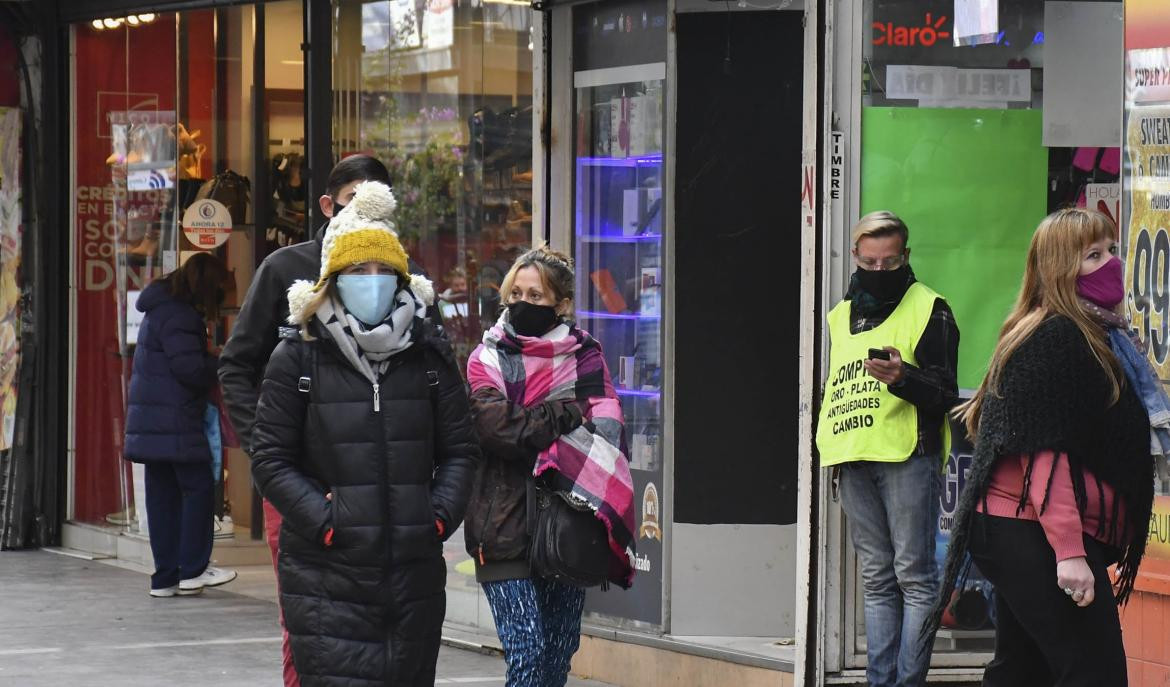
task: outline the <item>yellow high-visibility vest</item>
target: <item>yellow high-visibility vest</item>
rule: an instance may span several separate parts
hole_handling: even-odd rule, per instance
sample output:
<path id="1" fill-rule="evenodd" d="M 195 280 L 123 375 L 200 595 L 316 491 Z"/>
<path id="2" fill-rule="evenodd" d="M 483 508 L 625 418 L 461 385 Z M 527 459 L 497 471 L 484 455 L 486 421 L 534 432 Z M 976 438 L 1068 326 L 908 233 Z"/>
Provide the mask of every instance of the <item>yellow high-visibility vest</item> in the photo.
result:
<path id="1" fill-rule="evenodd" d="M 914 352 L 929 321 L 936 300 L 942 296 L 917 281 L 910 286 L 899 304 L 887 319 L 874 329 L 856 334 L 850 332 L 850 301 L 842 301 L 829 312 L 828 321 L 831 342 L 829 374 L 820 411 L 816 440 L 822 467 L 856 461 L 901 462 L 912 456 L 918 442 L 918 414 L 915 406 L 889 392 L 885 385 L 870 376 L 863 366 L 870 348 L 896 347 L 906 363 L 917 365 Z M 944 441 L 944 460 L 948 442 Z"/>

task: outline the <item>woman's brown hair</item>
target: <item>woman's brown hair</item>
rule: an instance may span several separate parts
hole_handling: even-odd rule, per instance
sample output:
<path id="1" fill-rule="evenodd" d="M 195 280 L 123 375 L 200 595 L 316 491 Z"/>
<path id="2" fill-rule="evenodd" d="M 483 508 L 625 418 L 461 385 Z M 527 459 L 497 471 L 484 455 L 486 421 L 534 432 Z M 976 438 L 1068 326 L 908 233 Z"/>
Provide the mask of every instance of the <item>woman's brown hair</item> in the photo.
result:
<path id="1" fill-rule="evenodd" d="M 171 293 L 176 299 L 190 304 L 208 320 L 217 319 L 225 296 L 225 292 L 233 276 L 220 259 L 213 254 L 202 252 L 192 256 L 178 269 L 162 277 L 168 284 Z"/>
<path id="2" fill-rule="evenodd" d="M 1034 234 L 1028 251 L 1024 277 L 1016 304 L 1004 323 L 985 378 L 972 398 L 955 409 L 955 416 L 965 423 L 970 436 L 976 436 L 983 405 L 988 393 L 997 394 L 999 378 L 1008 359 L 1045 319 L 1053 315 L 1062 315 L 1073 321 L 1085 337 L 1112 386 L 1112 403 L 1119 399 L 1122 376 L 1118 361 L 1110 348 L 1103 329 L 1083 308 L 1078 297 L 1076 285 L 1085 249 L 1099 240 L 1116 237 L 1115 225 L 1108 217 L 1098 211 L 1082 208 L 1068 208 L 1054 212 L 1041 221 Z"/>
<path id="3" fill-rule="evenodd" d="M 566 299 L 572 302 L 575 294 L 575 277 L 572 258 L 545 245 L 525 252 L 517 259 L 503 279 L 500 288 L 501 303 L 506 306 L 509 302 L 509 296 L 517 274 L 521 270 L 528 267 L 534 267 L 540 273 L 542 282 L 547 289 L 551 291 L 558 306 Z"/>

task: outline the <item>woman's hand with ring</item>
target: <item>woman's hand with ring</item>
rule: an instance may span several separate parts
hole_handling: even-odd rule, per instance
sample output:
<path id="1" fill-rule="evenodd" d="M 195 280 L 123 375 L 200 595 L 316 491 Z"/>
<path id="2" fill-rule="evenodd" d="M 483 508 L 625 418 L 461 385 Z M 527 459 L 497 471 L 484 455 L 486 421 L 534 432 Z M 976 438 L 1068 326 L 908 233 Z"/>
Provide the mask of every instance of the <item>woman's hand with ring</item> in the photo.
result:
<path id="1" fill-rule="evenodd" d="M 1095 597 L 1095 577 L 1084 556 L 1058 561 L 1057 566 L 1057 578 L 1058 586 L 1080 607 L 1087 607 L 1092 603 Z"/>

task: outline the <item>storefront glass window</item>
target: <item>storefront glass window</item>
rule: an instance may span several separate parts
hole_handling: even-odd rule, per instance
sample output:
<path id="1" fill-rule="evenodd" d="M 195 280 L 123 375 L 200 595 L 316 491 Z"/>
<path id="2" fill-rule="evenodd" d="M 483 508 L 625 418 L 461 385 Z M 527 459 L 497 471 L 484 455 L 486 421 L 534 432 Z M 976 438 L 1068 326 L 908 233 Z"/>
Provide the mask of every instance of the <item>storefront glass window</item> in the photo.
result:
<path id="1" fill-rule="evenodd" d="M 663 369 L 662 352 L 664 261 L 664 95 L 666 71 L 665 2 L 610 3 L 576 9 L 573 19 L 576 153 L 574 168 L 574 256 L 577 264 L 576 313 L 579 324 L 601 342 L 625 418 L 627 451 L 633 476 L 637 518 L 637 582 L 629 592 L 590 590 L 585 610 L 593 614 L 652 626 L 661 625 L 663 544 L 661 524 Z"/>
<path id="2" fill-rule="evenodd" d="M 435 283 L 444 324 L 461 366 L 499 314 L 499 285 L 514 259 L 531 246 L 533 197 L 532 44 L 533 10 L 525 3 L 502 0 L 467 3 L 438 0 L 334 0 L 334 151 L 337 158 L 359 152 L 374 155 L 388 166 L 398 203 L 396 224 L 408 252 Z M 460 624 L 490 628 L 492 617 L 474 579 L 474 564 L 464 550 L 462 533 L 456 533 L 445 546 L 448 563 L 448 620 Z"/>
<path id="3" fill-rule="evenodd" d="M 209 346 L 221 345 L 229 335 L 239 297 L 245 294 L 257 261 L 286 235 L 304 237 L 304 192 L 297 155 L 303 150 L 302 6 L 300 0 L 265 3 L 268 75 L 259 90 L 254 83 L 256 7 L 242 7 L 120 17 L 73 26 L 73 206 L 75 214 L 73 316 L 74 348 L 70 517 L 75 521 L 146 533 L 143 470 L 122 460 L 122 448 L 127 394 L 141 313 L 136 308 L 138 294 L 155 278 L 172 270 L 197 251 L 212 251 L 236 273 L 236 293 L 229 293 L 222 319 L 208 324 Z M 236 447 L 226 446 L 217 458 L 224 468 L 215 506 L 220 535 L 230 536 L 232 519 L 238 528 L 251 525 L 253 491 L 246 456 Z M 274 174 L 272 198 L 253 198 L 253 179 Z M 193 211 L 216 219 L 216 229 L 199 229 L 189 220 Z M 256 159 L 255 137 L 267 133 L 269 159 Z M 253 112 L 253 97 L 263 92 L 267 106 L 259 123 Z M 277 218 L 257 232 L 255 217 Z"/>
<path id="4" fill-rule="evenodd" d="M 1170 36 L 1164 30 L 1168 7 L 1154 4 L 1127 3 L 1125 21 L 1125 115 L 1123 169 L 1123 250 L 1126 257 L 1126 279 L 1130 317 L 1139 334 L 1148 344 L 1148 357 L 1164 386 L 1170 383 L 1170 133 L 1165 126 L 1170 119 L 1170 92 L 1162 78 L 1170 69 Z M 1126 618 L 1144 617 L 1141 606 L 1165 603 L 1157 597 L 1166 591 L 1158 582 L 1170 578 L 1170 467 L 1164 459 L 1156 461 L 1155 499 L 1146 553 L 1137 585 L 1139 592 L 1154 592 L 1138 594 L 1138 612 L 1128 611 Z M 1132 658 L 1148 658 L 1144 653 L 1132 652 Z"/>
<path id="5" fill-rule="evenodd" d="M 441 0 L 340 0 L 335 2 L 334 109 L 334 145 L 338 158 L 358 151 L 374 155 L 388 166 L 399 203 L 396 220 L 406 248 L 436 284 L 445 325 L 462 364 L 498 314 L 498 286 L 512 261 L 532 243 L 532 11 L 526 4 L 500 1 L 467 4 Z"/>
<path id="6" fill-rule="evenodd" d="M 869 0 L 864 4 L 860 77 L 860 215 L 879 209 L 894 211 L 908 223 L 915 276 L 947 297 L 961 331 L 958 382 L 965 395 L 980 384 L 1001 325 L 1018 293 L 1027 247 L 1037 223 L 1050 211 L 1072 205 L 1089 205 L 1120 219 L 1119 150 L 1121 139 L 1121 3 L 1042 3 L 1023 0 L 1000 0 L 989 31 L 955 25 L 953 1 Z M 993 648 L 994 622 L 989 585 L 974 571 L 944 618 L 935 653 L 989 652 Z M 971 447 L 956 424 L 956 440 L 946 472 L 937 536 L 937 558 L 945 556 L 951 519 L 969 467 Z M 854 656 L 864 657 L 865 637 L 861 585 L 851 585 Z"/>

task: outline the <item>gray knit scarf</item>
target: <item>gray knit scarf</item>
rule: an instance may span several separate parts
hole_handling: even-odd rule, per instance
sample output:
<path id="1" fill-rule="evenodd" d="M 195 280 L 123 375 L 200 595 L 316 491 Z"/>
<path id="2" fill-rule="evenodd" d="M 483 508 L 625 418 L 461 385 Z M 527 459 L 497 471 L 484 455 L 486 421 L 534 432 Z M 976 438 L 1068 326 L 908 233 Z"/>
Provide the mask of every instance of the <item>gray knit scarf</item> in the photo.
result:
<path id="1" fill-rule="evenodd" d="M 403 288 L 395 296 L 394 304 L 388 317 L 380 324 L 370 329 L 346 310 L 338 297 L 333 294 L 321 304 L 315 315 L 335 341 L 348 362 L 372 383 L 376 383 L 389 364 L 390 357 L 409 348 L 414 341 L 414 327 L 425 318 L 426 306 L 407 288 Z"/>

